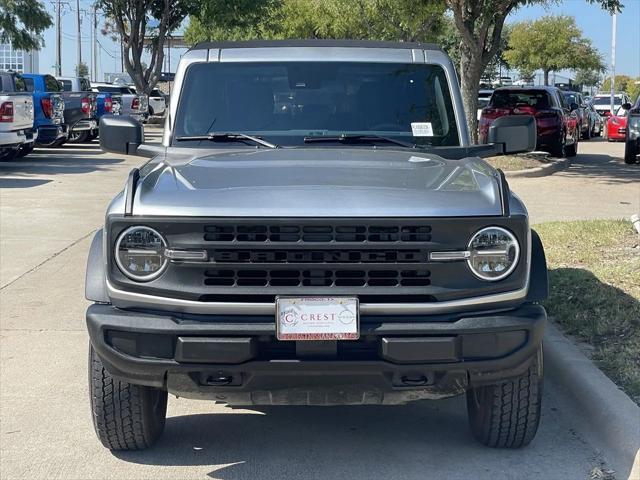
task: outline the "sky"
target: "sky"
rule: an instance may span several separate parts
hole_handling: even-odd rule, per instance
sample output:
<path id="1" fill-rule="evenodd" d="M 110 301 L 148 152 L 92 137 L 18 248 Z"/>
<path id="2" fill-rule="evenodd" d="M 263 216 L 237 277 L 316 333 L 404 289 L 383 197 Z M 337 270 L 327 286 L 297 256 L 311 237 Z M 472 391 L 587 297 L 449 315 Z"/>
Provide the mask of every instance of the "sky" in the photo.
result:
<path id="1" fill-rule="evenodd" d="M 603 55 L 608 66 L 610 65 L 611 53 L 611 39 L 612 25 L 611 16 L 596 5 L 590 5 L 584 0 L 565 0 L 546 8 L 537 5 L 520 8 L 508 17 L 507 23 L 540 18 L 545 15 L 566 15 L 575 16 L 578 26 L 582 29 L 584 36 L 588 37 Z M 622 12 L 617 17 L 616 73 L 629 75 L 635 77 L 640 76 L 640 0 L 622 0 L 625 6 Z M 64 6 L 62 20 L 62 63 L 63 75 L 73 75 L 76 62 L 76 29 L 75 0 L 63 0 Z M 98 37 L 102 47 L 98 49 L 100 64 L 99 73 L 120 71 L 119 45 L 98 33 Z M 82 13 L 82 27 L 81 32 L 83 61 L 89 65 L 91 54 L 91 38 L 90 7 L 93 0 L 80 0 L 80 8 Z M 45 46 L 40 53 L 40 73 L 53 73 L 55 60 L 55 27 L 44 32 Z M 174 49 L 172 53 L 172 71 L 175 71 L 178 57 L 185 49 Z M 54 15 L 53 2 L 46 1 L 47 9 Z M 560 72 L 566 76 L 570 72 Z"/>

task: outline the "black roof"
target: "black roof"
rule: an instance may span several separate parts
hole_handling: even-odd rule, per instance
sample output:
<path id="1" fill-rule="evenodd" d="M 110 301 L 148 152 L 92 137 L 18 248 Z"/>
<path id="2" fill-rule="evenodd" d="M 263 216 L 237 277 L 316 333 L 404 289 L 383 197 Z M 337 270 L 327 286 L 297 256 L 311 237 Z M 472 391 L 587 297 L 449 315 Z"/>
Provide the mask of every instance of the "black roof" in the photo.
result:
<path id="1" fill-rule="evenodd" d="M 360 40 L 342 40 L 310 39 L 299 40 L 295 39 L 289 39 L 287 40 L 261 40 L 239 41 L 201 42 L 192 47 L 191 50 L 210 49 L 243 48 L 278 47 L 349 47 L 372 48 L 413 49 L 436 50 L 442 50 L 436 44 L 413 42 L 378 41 Z"/>
<path id="2" fill-rule="evenodd" d="M 516 85 L 512 86 L 505 86 L 496 88 L 494 91 L 505 91 L 512 90 L 510 91 L 533 90 L 537 90 L 550 92 L 554 92 L 560 90 L 558 87 L 552 86 L 544 86 L 540 85 L 534 86 L 521 86 Z"/>

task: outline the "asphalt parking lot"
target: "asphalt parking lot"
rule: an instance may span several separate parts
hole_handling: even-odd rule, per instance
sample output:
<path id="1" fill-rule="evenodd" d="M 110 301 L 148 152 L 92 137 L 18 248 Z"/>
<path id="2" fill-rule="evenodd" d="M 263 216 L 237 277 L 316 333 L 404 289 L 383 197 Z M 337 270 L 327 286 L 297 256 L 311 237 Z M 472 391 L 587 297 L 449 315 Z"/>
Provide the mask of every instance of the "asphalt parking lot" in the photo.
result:
<path id="1" fill-rule="evenodd" d="M 95 144 L 37 151 L 19 162 L 0 163 L 0 478 L 5 479 L 162 479 L 166 478 L 237 479 L 395 478 L 410 479 L 506 479 L 510 478 L 585 479 L 606 460 L 576 432 L 559 406 L 558 394 L 552 387 L 546 389 L 541 428 L 534 442 L 525 449 L 513 451 L 489 449 L 478 445 L 469 434 L 463 397 L 442 401 L 426 401 L 399 407 L 266 408 L 246 410 L 232 409 L 206 402 L 170 398 L 166 431 L 157 445 L 148 451 L 111 454 L 100 445 L 94 434 L 89 409 L 86 368 L 88 339 L 84 324 L 85 302 L 83 292 L 85 261 L 93 232 L 101 225 L 107 203 L 123 185 L 128 171 L 142 159 L 101 153 Z M 570 170 L 540 179 L 514 179 L 509 183 L 528 205 L 534 222 L 567 218 L 628 217 L 640 207 L 640 166 L 625 166 L 621 161 L 623 145 L 596 141 L 580 144 L 580 153 Z"/>

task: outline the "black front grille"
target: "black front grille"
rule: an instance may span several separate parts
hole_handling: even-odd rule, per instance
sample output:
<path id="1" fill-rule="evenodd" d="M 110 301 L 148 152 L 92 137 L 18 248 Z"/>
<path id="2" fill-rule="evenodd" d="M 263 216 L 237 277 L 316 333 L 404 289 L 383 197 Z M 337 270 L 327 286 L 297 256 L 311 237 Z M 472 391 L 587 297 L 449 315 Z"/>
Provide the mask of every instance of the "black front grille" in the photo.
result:
<path id="1" fill-rule="evenodd" d="M 355 225 L 343 220 L 330 224 L 323 220 L 308 220 L 303 222 L 261 223 L 222 223 L 204 226 L 204 241 L 212 263 L 204 272 L 204 285 L 213 288 L 237 287 L 260 288 L 299 289 L 326 289 L 346 291 L 368 287 L 425 287 L 431 285 L 431 272 L 423 267 L 428 262 L 428 248 L 432 233 L 431 226 L 399 222 L 386 225 L 382 222 L 360 223 Z"/>
<path id="2" fill-rule="evenodd" d="M 293 243 L 306 242 L 322 243 L 345 242 L 351 243 L 372 242 L 376 243 L 399 242 L 431 242 L 431 226 L 422 225 L 292 225 L 241 224 L 237 225 L 221 224 L 219 225 L 205 225 L 204 230 L 204 240 L 208 242 L 289 242 Z"/>
<path id="3" fill-rule="evenodd" d="M 328 250 L 322 249 L 295 249 L 291 250 L 285 249 L 215 249 L 210 256 L 216 263 L 291 263 L 295 264 L 304 263 L 321 263 L 325 264 L 346 263 L 418 263 L 427 261 L 427 250 L 379 250 L 363 249 L 359 250 L 353 249 Z"/>
<path id="4" fill-rule="evenodd" d="M 295 268 L 277 269 L 256 269 L 252 268 L 236 269 L 230 269 L 206 270 L 204 282 L 206 286 L 229 287 L 366 287 L 418 287 L 430 285 L 430 271 L 425 269 L 327 269 L 320 268 L 314 269 L 299 269 Z"/>

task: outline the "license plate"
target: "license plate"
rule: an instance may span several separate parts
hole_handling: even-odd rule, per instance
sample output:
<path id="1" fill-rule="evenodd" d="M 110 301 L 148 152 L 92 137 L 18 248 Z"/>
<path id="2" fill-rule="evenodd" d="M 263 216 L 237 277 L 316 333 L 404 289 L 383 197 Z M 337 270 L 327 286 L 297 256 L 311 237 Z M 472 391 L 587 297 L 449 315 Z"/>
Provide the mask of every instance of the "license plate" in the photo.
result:
<path id="1" fill-rule="evenodd" d="M 359 316 L 358 299 L 351 297 L 279 297 L 277 301 L 276 322 L 277 340 L 294 341 L 348 340 L 357 340 L 359 336 Z"/>

